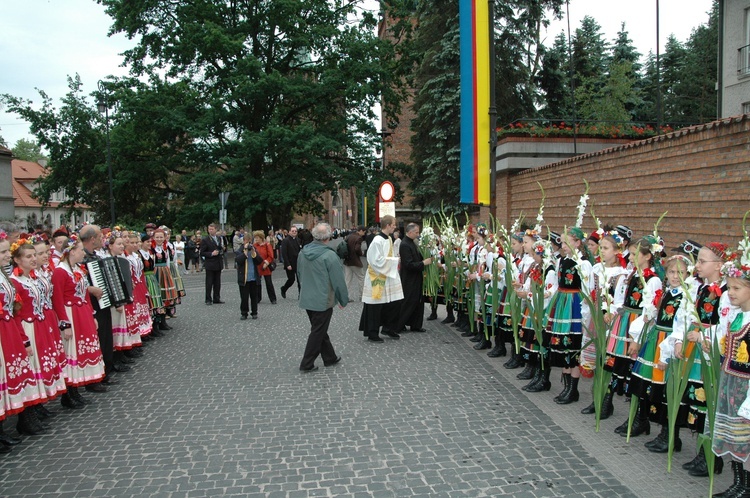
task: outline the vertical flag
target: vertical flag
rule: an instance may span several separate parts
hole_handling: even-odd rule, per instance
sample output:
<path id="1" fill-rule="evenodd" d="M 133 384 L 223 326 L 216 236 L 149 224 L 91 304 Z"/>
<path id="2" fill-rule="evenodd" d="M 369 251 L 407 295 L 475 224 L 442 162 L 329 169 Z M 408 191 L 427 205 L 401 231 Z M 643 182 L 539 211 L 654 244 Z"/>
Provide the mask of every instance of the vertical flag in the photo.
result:
<path id="1" fill-rule="evenodd" d="M 489 109 L 490 105 L 489 12 L 487 0 L 459 0 L 460 48 L 460 101 L 461 105 L 460 118 L 460 203 L 490 205 L 490 170 L 491 166 L 490 149 L 490 122 Z"/>

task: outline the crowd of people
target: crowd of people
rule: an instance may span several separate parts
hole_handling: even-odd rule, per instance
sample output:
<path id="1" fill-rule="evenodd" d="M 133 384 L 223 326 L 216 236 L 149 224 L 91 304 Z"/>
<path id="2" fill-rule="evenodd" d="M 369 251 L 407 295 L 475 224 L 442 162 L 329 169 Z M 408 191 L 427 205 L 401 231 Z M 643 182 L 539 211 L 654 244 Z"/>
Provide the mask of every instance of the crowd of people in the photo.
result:
<path id="1" fill-rule="evenodd" d="M 52 233 L 39 230 L 33 233 L 21 233 L 14 223 L 2 222 L 0 226 L 0 382 L 0 453 L 7 453 L 22 440 L 3 431 L 2 420 L 17 414 L 16 430 L 19 434 L 35 436 L 46 433 L 56 413 L 44 406 L 58 399 L 65 409 L 82 410 L 90 402 L 81 391 L 98 394 L 108 392 L 108 386 L 122 382 L 120 374 L 130 371 L 133 364 L 144 355 L 145 345 L 172 329 L 168 321 L 176 316 L 176 307 L 185 293 L 174 244 L 170 242 L 169 228 L 147 224 L 143 232 L 101 228 L 96 225 L 84 225 L 74 232 L 63 226 Z"/>

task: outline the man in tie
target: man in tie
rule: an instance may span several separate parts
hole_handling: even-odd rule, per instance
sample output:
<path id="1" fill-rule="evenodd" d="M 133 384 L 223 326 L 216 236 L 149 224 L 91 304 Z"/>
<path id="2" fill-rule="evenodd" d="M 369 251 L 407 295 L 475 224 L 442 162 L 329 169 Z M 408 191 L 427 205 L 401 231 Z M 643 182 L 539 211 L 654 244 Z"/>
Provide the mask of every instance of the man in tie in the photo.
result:
<path id="1" fill-rule="evenodd" d="M 217 234 L 216 226 L 213 224 L 208 225 L 208 236 L 201 240 L 199 253 L 204 260 L 204 269 L 206 274 L 205 287 L 205 299 L 206 305 L 219 304 L 225 303 L 221 299 L 221 274 L 223 266 L 221 238 Z"/>

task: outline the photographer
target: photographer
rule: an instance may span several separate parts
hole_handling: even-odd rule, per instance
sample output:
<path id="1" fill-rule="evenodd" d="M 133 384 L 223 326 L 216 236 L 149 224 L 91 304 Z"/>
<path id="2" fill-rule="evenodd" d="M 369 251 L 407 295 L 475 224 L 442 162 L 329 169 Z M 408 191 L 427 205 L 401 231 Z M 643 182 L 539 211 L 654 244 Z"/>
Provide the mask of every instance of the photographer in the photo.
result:
<path id="1" fill-rule="evenodd" d="M 247 320 L 249 310 L 252 319 L 257 319 L 258 299 L 258 285 L 260 277 L 256 266 L 262 263 L 263 259 L 257 252 L 251 241 L 248 241 L 242 245 L 242 250 L 235 253 L 235 257 L 240 295 L 240 304 L 241 320 Z M 251 303 L 248 309 L 248 299 Z"/>

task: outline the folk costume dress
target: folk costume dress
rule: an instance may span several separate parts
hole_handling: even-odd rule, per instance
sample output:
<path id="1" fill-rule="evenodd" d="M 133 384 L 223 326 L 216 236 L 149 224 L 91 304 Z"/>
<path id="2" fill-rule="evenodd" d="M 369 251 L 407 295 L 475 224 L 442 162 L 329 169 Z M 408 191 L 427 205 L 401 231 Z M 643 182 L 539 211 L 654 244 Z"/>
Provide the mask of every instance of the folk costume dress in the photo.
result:
<path id="1" fill-rule="evenodd" d="M 613 372 L 611 386 L 613 392 L 619 395 L 625 394 L 634 360 L 628 353 L 628 349 L 631 343 L 639 343 L 639 337 L 632 336 L 631 332 L 635 333 L 635 329 L 631 329 L 631 324 L 643 314 L 642 304 L 643 296 L 646 290 L 643 284 L 644 280 L 651 296 L 655 296 L 662 286 L 662 282 L 652 268 L 643 271 L 643 278 L 640 277 L 637 270 L 633 270 L 623 284 L 617 287 L 616 295 L 624 291 L 623 303 L 616 316 L 610 328 L 610 336 L 607 346 L 607 352 L 608 358 L 605 367 Z"/>
<path id="2" fill-rule="evenodd" d="M 151 254 L 154 260 L 154 269 L 159 285 L 161 298 L 165 308 L 168 309 L 167 313 L 171 315 L 174 311 L 174 307 L 177 303 L 179 297 L 171 271 L 169 267 L 170 263 L 170 253 L 166 244 L 158 245 L 152 242 Z"/>
<path id="3" fill-rule="evenodd" d="M 633 323 L 633 327 L 644 326 L 645 330 L 641 333 L 639 341 L 642 345 L 637 358 L 633 366 L 627 392 L 641 399 L 649 401 L 651 406 L 650 418 L 654 421 L 662 424 L 666 424 L 666 371 L 656 368 L 659 362 L 667 363 L 671 355 L 668 338 L 673 330 L 675 319 L 680 316 L 678 312 L 685 301 L 683 288 L 678 287 L 667 289 L 660 297 L 655 320 L 639 326 L 638 321 Z"/>
<path id="4" fill-rule="evenodd" d="M 133 291 L 132 302 L 125 305 L 125 312 L 128 331 L 131 337 L 131 346 L 137 346 L 141 344 L 141 337 L 149 335 L 152 331 L 152 322 L 148 297 L 148 290 L 145 277 L 143 261 L 137 253 L 129 253 L 126 257 L 131 266 L 131 278 Z"/>
<path id="5" fill-rule="evenodd" d="M 144 270 L 144 278 L 147 288 L 147 295 L 151 313 L 154 319 L 159 319 L 165 315 L 166 311 L 161 295 L 161 290 L 156 273 L 154 257 L 151 252 L 140 249 L 138 253 L 142 262 Z"/>
<path id="6" fill-rule="evenodd" d="M 557 273 L 554 265 L 550 265 L 543 271 L 542 265 L 534 262 L 523 285 L 523 293 L 526 297 L 523 301 L 523 317 L 519 329 L 522 354 L 526 360 L 530 360 L 534 357 L 538 357 L 541 351 L 539 341 L 541 337 L 543 348 L 548 349 L 550 344 L 544 342 L 544 324 L 546 324 L 546 312 L 553 296 L 556 292 L 558 287 Z M 544 301 L 545 318 L 542 322 L 542 326 L 539 330 L 535 330 L 533 316 L 535 311 L 532 284 L 537 284 L 545 294 Z M 545 354 L 545 361 L 549 355 Z"/>
<path id="7" fill-rule="evenodd" d="M 27 353 L 26 346 L 30 341 L 14 317 L 13 306 L 16 299 L 16 292 L 15 287 L 2 270 L 0 271 L 0 324 L 0 411 L 6 417 L 22 412 L 25 407 L 46 401 L 46 392 L 40 381 L 36 377 Z"/>
<path id="8" fill-rule="evenodd" d="M 624 293 L 617 293 L 616 290 L 629 272 L 626 268 L 620 265 L 612 267 L 605 266 L 604 263 L 599 262 L 594 265 L 592 269 L 589 285 L 593 300 L 595 293 L 600 296 L 601 302 L 601 313 L 605 314 L 609 313 L 613 315 L 616 314 L 623 304 L 624 297 Z M 580 367 L 585 370 L 594 371 L 596 364 L 596 349 L 592 340 L 591 331 L 585 328 L 583 338 L 583 344 L 590 343 L 581 353 Z M 601 297 L 602 290 L 607 293 L 608 298 Z"/>
<path id="9" fill-rule="evenodd" d="M 497 253 L 488 251 L 485 264 L 485 271 L 493 276 L 487 281 L 486 285 L 484 305 L 484 323 L 487 328 L 494 327 L 494 333 L 498 343 L 504 341 L 500 332 L 500 311 L 502 300 L 505 290 L 505 259 Z M 493 310 L 493 294 L 495 285 L 497 289 L 497 306 Z M 497 282 L 495 284 L 495 274 L 497 278 Z"/>
<path id="10" fill-rule="evenodd" d="M 16 290 L 18 300 L 22 303 L 14 318 L 23 329 L 25 334 L 29 339 L 33 354 L 29 357 L 29 361 L 38 381 L 44 390 L 46 400 L 52 400 L 66 391 L 66 386 L 62 368 L 58 362 L 58 350 L 55 331 L 57 324 L 47 317 L 44 312 L 44 299 L 37 280 L 36 273 L 32 270 L 29 276 L 14 274 L 11 278 Z"/>
<path id="11" fill-rule="evenodd" d="M 558 288 L 549 305 L 549 318 L 546 333 L 550 347 L 550 362 L 552 367 L 571 368 L 578 366 L 583 335 L 583 323 L 588 324 L 590 317 L 590 310 L 581 297 L 581 292 L 589 280 L 592 267 L 590 262 L 582 258 L 579 252 L 577 259 L 566 257 L 561 259 L 557 270 Z"/>
<path id="12" fill-rule="evenodd" d="M 500 296 L 500 303 L 498 311 L 499 335 L 499 341 L 504 342 L 513 343 L 515 339 L 513 331 L 511 303 L 509 297 L 509 293 L 513 291 L 513 285 L 507 281 Z M 522 268 L 531 263 L 524 263 L 524 257 L 529 255 L 523 255 L 514 255 L 512 259 L 513 271 L 514 278 L 518 278 L 522 273 Z"/>
<path id="13" fill-rule="evenodd" d="M 67 384 L 76 387 L 98 382 L 104 377 L 104 364 L 94 314 L 87 288 L 88 282 L 85 271 L 82 267 L 78 266 L 71 268 L 68 262 L 62 261 L 58 267 L 54 270 L 52 278 L 53 288 L 53 308 L 58 317 L 63 336 L 68 328 L 72 331 L 72 339 L 63 339 L 67 358 L 67 363 L 64 371 Z"/>
<path id="14" fill-rule="evenodd" d="M 174 304 L 180 304 L 182 299 L 186 294 L 181 272 L 176 257 L 176 250 L 174 244 L 170 242 L 167 245 L 169 260 L 168 266 L 169 266 L 178 296 Z"/>
<path id="15" fill-rule="evenodd" d="M 475 243 L 469 252 L 468 257 L 468 274 L 477 274 L 477 280 L 472 280 L 470 284 L 471 294 L 474 300 L 474 304 L 473 308 L 475 316 L 469 318 L 477 321 L 481 321 L 483 316 L 485 291 L 485 282 L 482 276 L 485 270 L 487 255 L 487 251 L 482 244 Z"/>
<path id="16" fill-rule="evenodd" d="M 750 312 L 739 312 L 731 322 L 724 317 L 720 318 L 719 333 L 727 334 L 719 340 L 722 353 L 722 363 L 712 445 L 713 452 L 720 457 L 728 454 L 738 461 L 747 462 L 750 456 L 750 355 Z"/>
<path id="17" fill-rule="evenodd" d="M 52 298 L 53 288 L 51 280 L 55 265 L 50 259 L 50 262 L 37 271 L 37 277 L 36 281 L 40 288 L 40 292 L 43 300 L 45 317 L 50 323 L 54 324 L 53 328 L 54 338 L 57 348 L 58 354 L 58 363 L 63 371 L 67 363 L 67 357 L 65 353 L 64 345 L 62 339 L 62 335 L 59 329 L 59 320 L 53 309 L 52 302 Z"/>
<path id="18" fill-rule="evenodd" d="M 124 305 L 118 308 L 114 306 L 109 307 L 112 324 L 113 342 L 114 351 L 122 351 L 132 349 L 136 340 L 140 343 L 140 336 L 132 335 L 128 327 L 126 310 Z M 131 279 L 131 275 L 126 271 L 129 265 L 120 265 L 122 276 L 126 281 Z M 123 257 L 109 254 L 106 256 L 114 258 L 118 265 Z"/>
<path id="19" fill-rule="evenodd" d="M 738 309 L 730 306 L 727 291 L 726 281 L 707 284 L 702 284 L 698 289 L 695 297 L 689 301 L 694 303 L 695 314 L 690 310 L 689 303 L 685 303 L 684 318 L 674 322 L 673 331 L 669 339 L 673 348 L 675 342 L 682 342 L 683 357 L 694 356 L 694 362 L 689 375 L 688 384 L 682 402 L 687 407 L 686 411 L 681 408 L 677 423 L 700 433 L 704 430 L 706 411 L 706 400 L 701 371 L 701 363 L 708 360 L 702 353 L 701 345 L 691 342 L 683 342 L 688 332 L 692 330 L 700 331 L 705 338 L 712 341 L 719 331 L 719 318 L 724 317 L 731 321 L 735 318 Z M 694 314 L 699 317 L 700 323 L 695 322 Z"/>

